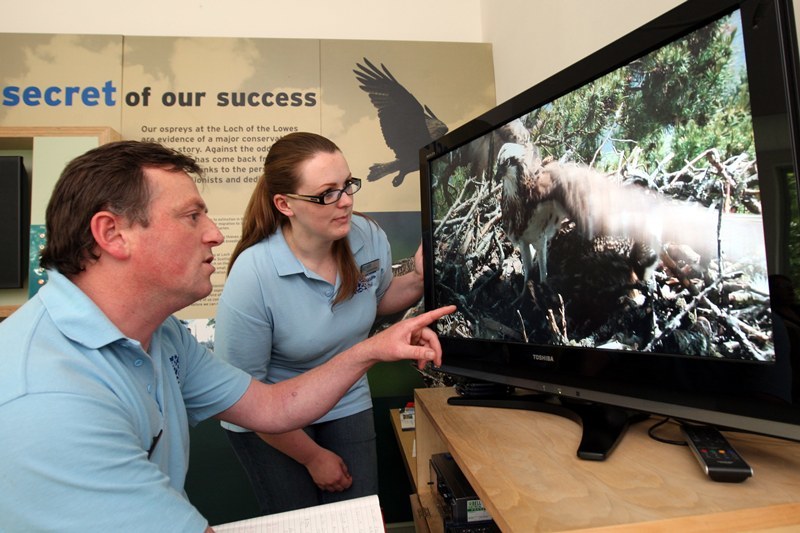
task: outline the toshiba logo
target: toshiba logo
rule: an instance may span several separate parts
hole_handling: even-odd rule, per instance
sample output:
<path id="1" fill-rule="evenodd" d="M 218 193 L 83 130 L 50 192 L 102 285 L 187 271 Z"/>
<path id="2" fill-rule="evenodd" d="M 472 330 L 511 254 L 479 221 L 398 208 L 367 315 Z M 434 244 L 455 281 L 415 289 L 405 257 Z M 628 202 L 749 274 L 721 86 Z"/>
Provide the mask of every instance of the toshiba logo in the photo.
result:
<path id="1" fill-rule="evenodd" d="M 532 354 L 532 357 L 534 360 L 546 362 L 554 362 L 554 360 L 553 356 L 547 355 L 536 354 Z"/>

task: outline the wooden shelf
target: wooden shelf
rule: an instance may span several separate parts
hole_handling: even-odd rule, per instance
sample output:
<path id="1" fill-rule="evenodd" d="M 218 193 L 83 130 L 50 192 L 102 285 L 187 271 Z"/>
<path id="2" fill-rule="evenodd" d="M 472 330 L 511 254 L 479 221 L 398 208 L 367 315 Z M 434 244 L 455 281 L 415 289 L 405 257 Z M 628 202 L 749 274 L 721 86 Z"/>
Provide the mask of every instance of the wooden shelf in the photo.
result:
<path id="1" fill-rule="evenodd" d="M 401 426 L 399 409 L 391 409 L 390 414 L 392 422 L 392 426 L 399 445 L 404 457 L 404 463 L 413 487 L 417 487 L 416 457 L 415 442 L 415 430 L 403 430 Z"/>
<path id="2" fill-rule="evenodd" d="M 705 476 L 687 448 L 656 442 L 646 434 L 653 420 L 633 425 L 609 458 L 601 462 L 580 460 L 575 456 L 582 428 L 571 420 L 540 412 L 447 405 L 447 398 L 456 394 L 450 387 L 415 390 L 417 494 L 431 532 L 443 531 L 443 523 L 431 494 L 429 461 L 432 454 L 449 451 L 502 531 L 638 531 L 783 531 L 800 527 L 800 443 L 740 433 L 725 434 L 754 470 L 754 476 L 741 484 L 715 483 Z M 662 436 L 680 440 L 677 427 L 668 423 Z"/>
<path id="3" fill-rule="evenodd" d="M 33 137 L 52 137 L 56 136 L 69 137 L 81 137 L 85 136 L 92 137 L 97 137 L 99 145 L 114 141 L 120 140 L 120 134 L 110 127 L 86 127 L 76 126 L 74 127 L 0 127 L 0 148 L 4 149 L 21 147 L 31 149 Z"/>

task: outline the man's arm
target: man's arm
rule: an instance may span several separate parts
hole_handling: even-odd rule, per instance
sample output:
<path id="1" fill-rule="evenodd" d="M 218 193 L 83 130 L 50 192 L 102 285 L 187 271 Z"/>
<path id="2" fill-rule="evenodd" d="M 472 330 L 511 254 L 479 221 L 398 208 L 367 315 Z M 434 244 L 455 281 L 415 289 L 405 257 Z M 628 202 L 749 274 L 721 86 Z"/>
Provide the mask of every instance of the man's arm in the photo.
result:
<path id="1" fill-rule="evenodd" d="M 456 306 L 447 306 L 399 322 L 391 327 L 359 343 L 320 366 L 291 379 L 276 384 L 268 385 L 253 380 L 241 399 L 228 409 L 218 414 L 217 418 L 263 433 L 282 433 L 303 427 L 327 413 L 353 384 L 375 363 L 403 360 L 417 360 L 421 369 L 429 360 L 437 366 L 441 364 L 441 347 L 435 333 L 427 327 L 432 322 L 454 311 Z"/>

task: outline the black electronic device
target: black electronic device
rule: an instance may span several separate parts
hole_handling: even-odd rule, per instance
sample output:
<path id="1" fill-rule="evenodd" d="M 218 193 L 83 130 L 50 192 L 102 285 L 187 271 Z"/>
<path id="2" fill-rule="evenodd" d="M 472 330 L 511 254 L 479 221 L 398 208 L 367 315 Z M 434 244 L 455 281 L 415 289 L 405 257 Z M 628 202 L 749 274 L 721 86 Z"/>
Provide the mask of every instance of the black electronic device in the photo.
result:
<path id="1" fill-rule="evenodd" d="M 791 0 L 688 0 L 656 19 L 420 149 L 420 161 L 426 308 L 457 304 L 458 310 L 435 324 L 443 350 L 443 371 L 459 377 L 502 384 L 533 392 L 520 402 L 512 395 L 495 398 L 453 398 L 453 402 L 569 412 L 584 425 L 584 458 L 604 459 L 611 451 L 631 421 L 650 413 L 800 441 L 800 329 L 781 309 L 794 295 L 770 290 L 774 280 L 800 282 L 800 223 L 797 176 L 800 130 L 797 45 Z"/>
<path id="2" fill-rule="evenodd" d="M 29 193 L 28 176 L 21 156 L 0 156 L 0 251 L 0 289 L 23 287 L 27 273 L 29 241 Z"/>
<path id="3" fill-rule="evenodd" d="M 483 504 L 449 452 L 431 455 L 430 464 L 430 476 L 435 489 L 436 504 L 444 520 L 444 532 L 449 533 L 492 533 L 500 531 L 486 510 Z"/>
<path id="4" fill-rule="evenodd" d="M 716 428 L 705 425 L 682 424 L 681 429 L 688 445 L 703 470 L 712 480 L 722 482 L 742 482 L 753 475 L 752 469 L 727 440 Z"/>

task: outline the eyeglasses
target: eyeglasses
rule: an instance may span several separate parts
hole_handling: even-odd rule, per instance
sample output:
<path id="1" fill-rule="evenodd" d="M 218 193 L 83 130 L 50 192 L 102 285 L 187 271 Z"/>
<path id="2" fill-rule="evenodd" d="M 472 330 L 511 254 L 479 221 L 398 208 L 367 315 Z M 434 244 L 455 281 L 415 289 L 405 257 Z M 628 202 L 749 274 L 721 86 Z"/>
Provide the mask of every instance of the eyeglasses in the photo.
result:
<path id="1" fill-rule="evenodd" d="M 357 178 L 350 178 L 345 183 L 344 189 L 335 189 L 329 190 L 319 195 L 286 194 L 287 197 L 298 199 L 324 205 L 327 205 L 335 203 L 339 201 L 343 193 L 345 193 L 349 196 L 352 196 L 361 189 L 361 179 Z"/>

